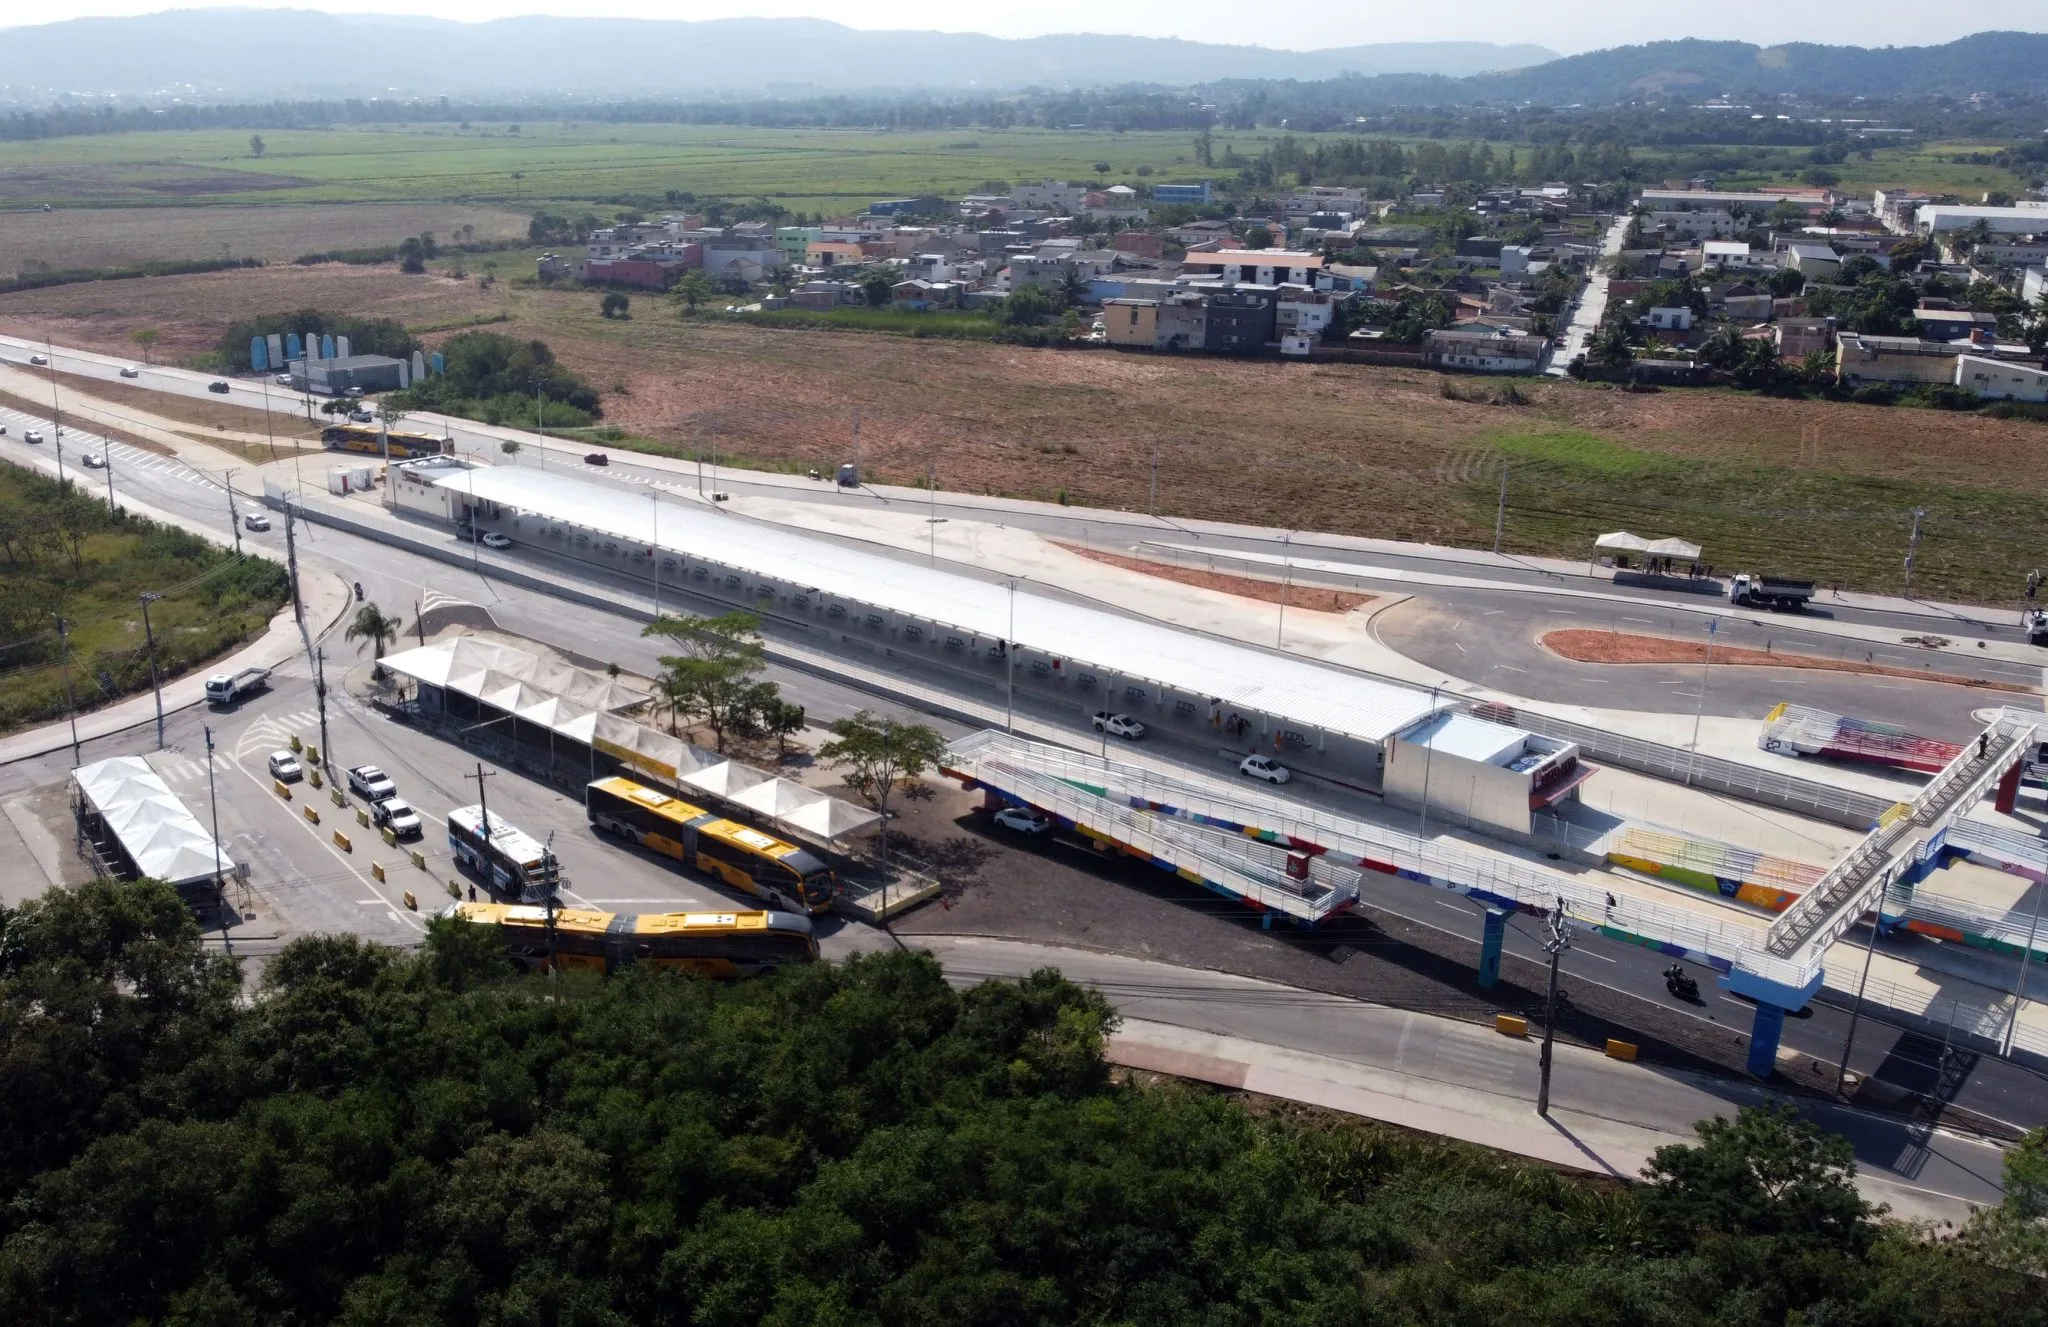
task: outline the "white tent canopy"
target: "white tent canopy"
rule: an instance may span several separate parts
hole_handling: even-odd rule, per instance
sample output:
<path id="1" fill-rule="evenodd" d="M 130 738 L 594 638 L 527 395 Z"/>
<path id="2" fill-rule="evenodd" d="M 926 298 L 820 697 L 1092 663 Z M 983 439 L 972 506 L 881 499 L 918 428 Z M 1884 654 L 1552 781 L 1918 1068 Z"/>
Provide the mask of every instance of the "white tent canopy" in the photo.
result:
<path id="1" fill-rule="evenodd" d="M 197 883 L 234 870 L 234 864 L 142 756 L 122 756 L 74 769 L 73 776 L 85 800 L 113 834 L 141 875 L 161 879 L 174 886 Z"/>
<path id="2" fill-rule="evenodd" d="M 1658 557 L 1669 557 L 1690 560 L 1697 559 L 1701 553 L 1701 546 L 1673 537 L 1650 540 L 1626 531 L 1617 531 L 1599 535 L 1595 541 L 1596 548 L 1637 553 Z"/>

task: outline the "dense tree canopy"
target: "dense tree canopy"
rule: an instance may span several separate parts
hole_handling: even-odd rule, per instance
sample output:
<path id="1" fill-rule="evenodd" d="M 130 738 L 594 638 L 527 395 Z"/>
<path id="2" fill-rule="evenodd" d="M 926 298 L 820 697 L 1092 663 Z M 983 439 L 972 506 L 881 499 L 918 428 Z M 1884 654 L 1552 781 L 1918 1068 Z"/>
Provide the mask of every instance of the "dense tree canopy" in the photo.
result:
<path id="1" fill-rule="evenodd" d="M 271 960 L 254 1000 L 240 1001 L 232 961 L 202 952 L 191 917 L 165 887 L 97 885 L 0 914 L 0 1319 L 11 1324 L 850 1324 L 1855 1323 L 2041 1323 L 2040 1297 L 2024 1277 L 1875 1222 L 1849 1187 L 1845 1150 L 1781 1115 L 1750 1115 L 1659 1156 L 1656 1187 L 1587 1181 L 1370 1126 L 1294 1120 L 1200 1091 L 1116 1083 L 1102 1060 L 1106 1005 L 1052 973 L 955 992 L 928 956 L 895 952 L 728 986 L 637 968 L 612 978 L 511 976 L 487 931 L 437 926 L 412 956 L 341 938 L 300 939 Z"/>

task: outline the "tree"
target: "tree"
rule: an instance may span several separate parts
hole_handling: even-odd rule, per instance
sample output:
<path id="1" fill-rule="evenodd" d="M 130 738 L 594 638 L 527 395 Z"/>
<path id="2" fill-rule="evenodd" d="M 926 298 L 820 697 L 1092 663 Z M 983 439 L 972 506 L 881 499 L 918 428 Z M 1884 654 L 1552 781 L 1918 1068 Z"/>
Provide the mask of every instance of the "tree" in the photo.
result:
<path id="1" fill-rule="evenodd" d="M 789 738 L 802 731 L 806 721 L 805 707 L 785 700 L 778 695 L 759 706 L 760 725 L 766 734 L 776 739 L 778 759 L 787 759 Z"/>
<path id="2" fill-rule="evenodd" d="M 879 270 L 867 272 L 860 280 L 859 288 L 866 303 L 873 308 L 881 308 L 890 303 L 893 293 L 894 281 L 889 273 Z"/>
<path id="3" fill-rule="evenodd" d="M 158 329 L 151 327 L 136 328 L 130 334 L 130 338 L 144 354 L 146 362 L 150 360 L 151 352 L 161 337 Z"/>
<path id="4" fill-rule="evenodd" d="M 605 293 L 600 302 L 601 316 L 607 319 L 627 316 L 630 305 L 630 298 L 622 292 L 613 291 Z"/>
<path id="5" fill-rule="evenodd" d="M 1733 1123 L 1721 1116 L 1697 1124 L 1698 1145 L 1674 1144 L 1657 1149 L 1644 1173 L 1653 1183 L 1648 1212 L 1670 1235 L 1696 1237 L 1706 1234 L 1754 1236 L 1848 1252 L 1862 1252 L 1874 1236 L 1873 1209 L 1856 1190 L 1854 1152 L 1847 1138 L 1824 1131 L 1788 1104 L 1742 1107 Z"/>
<path id="6" fill-rule="evenodd" d="M 1016 289 L 1003 301 L 1002 321 L 1013 326 L 1035 326 L 1043 323 L 1054 313 L 1053 300 L 1042 287 L 1032 284 Z"/>
<path id="7" fill-rule="evenodd" d="M 1797 295 L 1805 288 L 1806 282 L 1805 274 L 1796 269 L 1787 267 L 1771 273 L 1764 281 L 1765 288 L 1776 298 L 1789 298 Z"/>
<path id="8" fill-rule="evenodd" d="M 1057 304 L 1060 309 L 1070 311 L 1087 304 L 1090 294 L 1089 284 L 1076 268 L 1069 266 L 1063 268 L 1055 294 Z"/>
<path id="9" fill-rule="evenodd" d="M 710 298 L 716 293 L 701 271 L 693 269 L 685 272 L 672 291 L 684 303 L 688 312 L 694 313 L 702 302 Z"/>
<path id="10" fill-rule="evenodd" d="M 1258 250 L 1272 247 L 1274 240 L 1273 232 L 1265 225 L 1254 225 L 1245 234 L 1245 245 L 1247 249 Z"/>
<path id="11" fill-rule="evenodd" d="M 260 159 L 264 154 L 266 146 L 264 140 L 260 134 L 251 134 L 249 141 L 249 145 L 252 156 Z"/>
<path id="12" fill-rule="evenodd" d="M 377 676 L 382 676 L 381 659 L 383 649 L 396 641 L 402 626 L 401 620 L 384 614 L 373 601 L 362 604 L 343 635 L 346 641 L 368 641 L 372 644 L 374 671 Z"/>
<path id="13" fill-rule="evenodd" d="M 521 448 L 521 443 L 516 439 L 506 439 L 500 442 L 500 449 L 503 454 L 516 457 Z"/>
<path id="14" fill-rule="evenodd" d="M 1918 236 L 1912 236 L 1894 245 L 1889 254 L 1892 272 L 1903 274 L 1916 270 L 1928 255 L 1929 247 L 1926 241 Z"/>
<path id="15" fill-rule="evenodd" d="M 1999 1206 L 1978 1211 L 1964 1231 L 1963 1242 L 1988 1261 L 2036 1277 L 2048 1275 L 2048 1125 L 2030 1130 L 2018 1143 L 2006 1151 L 2003 1163 L 2003 1198 Z"/>
<path id="16" fill-rule="evenodd" d="M 416 275 L 425 273 L 426 252 L 422 241 L 416 237 L 407 237 L 398 246 L 399 267 L 402 272 Z"/>
<path id="17" fill-rule="evenodd" d="M 643 636 L 663 638 L 677 645 L 677 653 L 659 658 L 664 670 L 658 684 L 671 709 L 671 724 L 679 714 L 704 722 L 713 732 L 716 749 L 724 752 L 729 735 L 744 735 L 757 728 L 757 717 L 767 702 L 780 697 L 772 684 L 756 684 L 755 677 L 766 665 L 765 648 L 759 636 L 759 616 L 745 611 L 733 611 L 715 617 L 663 616 L 643 629 Z"/>
<path id="18" fill-rule="evenodd" d="M 1588 345 L 1587 360 L 1589 365 L 1611 371 L 1623 371 L 1635 356 L 1625 325 L 1618 321 L 1608 321 L 1596 332 Z"/>
<path id="19" fill-rule="evenodd" d="M 1738 329 L 1732 325 L 1722 325 L 1699 346 L 1698 357 L 1700 361 L 1718 369 L 1731 370 L 1741 361 L 1745 353 L 1744 339 Z"/>
<path id="20" fill-rule="evenodd" d="M 889 802 L 899 782 L 919 777 L 939 762 L 948 743 L 938 731 L 926 725 L 894 723 L 863 710 L 831 724 L 832 739 L 820 746 L 816 755 L 825 764 L 845 767 L 847 785 L 883 817 L 882 835 L 885 841 Z"/>

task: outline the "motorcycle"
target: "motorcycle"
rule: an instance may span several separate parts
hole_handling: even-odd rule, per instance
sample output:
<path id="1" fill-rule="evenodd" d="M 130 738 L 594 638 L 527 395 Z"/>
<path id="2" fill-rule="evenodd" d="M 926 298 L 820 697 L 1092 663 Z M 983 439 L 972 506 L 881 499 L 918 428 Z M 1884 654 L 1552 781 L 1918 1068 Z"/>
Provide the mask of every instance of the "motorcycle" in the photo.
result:
<path id="1" fill-rule="evenodd" d="M 1680 965 L 1674 964 L 1663 973 L 1668 993 L 1684 1001 L 1698 1003 L 1699 993 L 1697 982 Z"/>

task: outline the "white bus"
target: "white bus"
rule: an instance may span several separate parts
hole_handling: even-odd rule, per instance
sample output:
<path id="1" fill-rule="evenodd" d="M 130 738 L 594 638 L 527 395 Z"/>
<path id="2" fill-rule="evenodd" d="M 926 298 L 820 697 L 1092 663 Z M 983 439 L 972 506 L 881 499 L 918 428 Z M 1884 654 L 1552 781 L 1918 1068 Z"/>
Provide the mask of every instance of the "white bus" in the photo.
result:
<path id="1" fill-rule="evenodd" d="M 522 896 L 539 889 L 546 878 L 548 852 L 542 844 L 494 814 L 488 820 L 488 838 L 484 831 L 484 813 L 481 805 L 451 809 L 447 818 L 450 849 L 459 866 L 483 878 L 495 891 Z"/>

